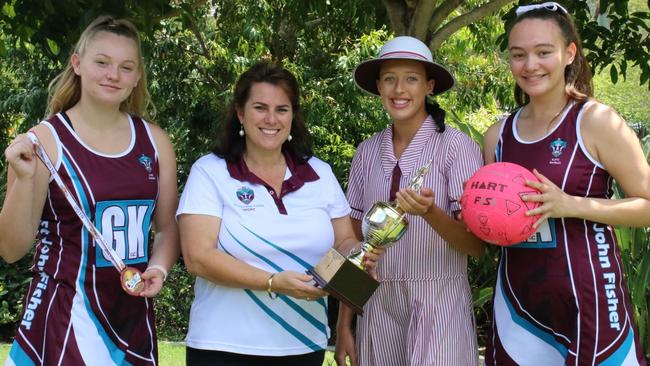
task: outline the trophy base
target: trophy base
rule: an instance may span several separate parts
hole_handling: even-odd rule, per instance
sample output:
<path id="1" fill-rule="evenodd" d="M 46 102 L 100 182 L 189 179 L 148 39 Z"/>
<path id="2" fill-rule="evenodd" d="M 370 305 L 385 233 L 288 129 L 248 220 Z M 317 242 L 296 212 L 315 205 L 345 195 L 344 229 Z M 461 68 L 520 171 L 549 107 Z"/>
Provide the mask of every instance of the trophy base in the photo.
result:
<path id="1" fill-rule="evenodd" d="M 365 271 L 359 268 L 334 249 L 332 247 L 322 260 L 312 269 L 307 271 L 312 276 L 318 285 L 337 299 L 347 305 L 357 314 L 363 314 L 363 307 L 379 285 L 379 282 L 373 278 Z"/>

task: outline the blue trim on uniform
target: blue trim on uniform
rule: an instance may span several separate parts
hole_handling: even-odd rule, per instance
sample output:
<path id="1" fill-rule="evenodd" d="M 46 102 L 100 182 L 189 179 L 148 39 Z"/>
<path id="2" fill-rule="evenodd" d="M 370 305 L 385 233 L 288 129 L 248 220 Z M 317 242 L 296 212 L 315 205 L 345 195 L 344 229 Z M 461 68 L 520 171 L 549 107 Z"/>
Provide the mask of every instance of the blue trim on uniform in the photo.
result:
<path id="1" fill-rule="evenodd" d="M 293 327 L 283 319 L 279 315 L 274 312 L 260 300 L 255 296 L 251 290 L 246 289 L 245 291 L 248 296 L 265 312 L 274 320 L 279 324 L 293 336 L 300 341 L 306 346 L 310 348 L 314 351 L 320 351 L 324 349 L 317 345 L 299 331 Z"/>
<path id="2" fill-rule="evenodd" d="M 86 228 L 82 226 L 82 257 L 80 261 L 82 267 L 79 282 L 79 286 L 80 290 L 83 295 L 85 305 L 89 317 L 95 326 L 111 357 L 114 362 L 119 365 L 131 365 L 126 360 L 126 356 L 125 352 L 118 348 L 110 338 L 95 315 L 90 305 L 90 301 L 86 293 L 84 285 L 88 261 L 87 254 L 89 245 L 85 242 L 90 235 Z M 75 171 L 65 155 L 62 153 L 62 162 L 66 167 L 70 175 L 71 180 L 77 191 L 81 202 L 81 207 L 88 216 L 90 212 L 90 206 L 84 194 L 85 192 L 80 180 L 77 176 Z"/>
<path id="3" fill-rule="evenodd" d="M 275 244 L 260 236 L 256 233 L 251 230 L 247 227 L 243 225 L 240 225 L 245 229 L 262 241 L 267 244 L 284 254 L 291 258 L 298 263 L 303 266 L 306 271 L 314 267 L 304 260 L 292 253 Z"/>
<path id="4" fill-rule="evenodd" d="M 499 139 L 499 140 L 495 146 L 495 162 L 501 162 L 501 154 L 500 156 L 501 146 L 502 144 L 500 140 L 501 136 Z"/>
<path id="5" fill-rule="evenodd" d="M 243 248 L 247 251 L 263 261 L 273 268 L 275 270 L 279 272 L 284 270 L 280 266 L 276 264 L 269 259 L 257 253 L 244 244 L 235 237 L 225 225 L 224 226 L 224 227 L 233 240 L 236 242 Z M 227 253 L 231 255 L 228 251 L 226 250 Z M 223 243 L 221 243 L 221 244 L 223 248 Z"/>
<path id="6" fill-rule="evenodd" d="M 527 330 L 541 340 L 548 344 L 554 348 L 566 359 L 568 353 L 568 349 L 563 345 L 555 340 L 553 335 L 539 328 L 518 314 L 517 313 L 508 298 L 503 285 L 503 281 L 501 281 L 500 291 L 501 290 L 503 299 L 507 306 L 512 319 L 516 323 L 523 328 Z"/>
<path id="7" fill-rule="evenodd" d="M 302 316 L 309 322 L 325 334 L 327 334 L 327 326 L 315 318 L 310 314 L 304 311 L 304 309 L 291 300 L 285 295 L 280 295 L 283 301 Z M 278 272 L 282 272 L 284 269 L 262 256 L 255 253 L 238 240 L 225 226 L 224 227 L 234 240 L 247 250 L 270 265 Z M 327 310 L 327 305 L 324 298 L 320 298 L 317 302 Z M 220 243 L 222 248 L 224 252 L 234 257 L 223 245 L 223 243 Z"/>
<path id="8" fill-rule="evenodd" d="M 283 300 L 287 305 L 293 309 L 298 313 L 316 328 L 320 330 L 323 334 L 327 335 L 327 325 L 321 322 L 295 302 L 288 296 L 281 294 L 280 293 L 279 298 Z"/>
<path id="9" fill-rule="evenodd" d="M 555 248 L 557 247 L 556 218 L 548 218 L 546 223 L 543 222 L 527 240 L 510 246 L 512 248 L 542 249 Z M 547 227 L 549 231 L 546 231 Z M 546 230 L 543 233 L 542 230 Z"/>
<path id="10" fill-rule="evenodd" d="M 282 253 L 290 257 L 303 266 L 305 270 L 313 268 L 310 264 L 293 254 L 263 238 L 246 227 L 247 226 L 242 225 L 241 226 L 259 239 L 268 244 Z M 232 238 L 244 248 L 252 254 L 258 257 L 271 266 L 277 271 L 279 272 L 284 270 L 266 258 L 254 252 L 234 237 L 234 235 L 224 226 Z M 327 311 L 327 304 L 324 298 L 319 298 L 316 302 L 323 306 Z"/>
<path id="11" fill-rule="evenodd" d="M 625 359 L 629 353 L 632 346 L 634 342 L 634 332 L 632 328 L 629 328 L 628 334 L 626 338 L 619 348 L 598 366 L 615 366 L 622 365 Z"/>
<path id="12" fill-rule="evenodd" d="M 11 348 L 9 352 L 8 358 L 12 360 L 16 365 L 23 366 L 35 366 L 34 362 L 27 354 L 20 345 L 19 345 L 17 341 L 14 341 Z"/>

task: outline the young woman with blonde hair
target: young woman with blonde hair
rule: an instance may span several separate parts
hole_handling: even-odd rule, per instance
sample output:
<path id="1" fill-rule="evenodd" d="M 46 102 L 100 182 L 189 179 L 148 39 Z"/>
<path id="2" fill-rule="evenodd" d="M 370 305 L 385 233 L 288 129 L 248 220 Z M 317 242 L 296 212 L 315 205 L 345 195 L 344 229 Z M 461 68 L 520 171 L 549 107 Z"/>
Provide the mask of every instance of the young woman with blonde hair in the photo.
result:
<path id="1" fill-rule="evenodd" d="M 64 71 L 51 84 L 46 119 L 30 130 L 31 136 L 19 135 L 4 152 L 9 164 L 7 192 L 0 216 L 0 254 L 7 262 L 14 262 L 30 252 L 36 236 L 37 242 L 32 268 L 33 276 L 24 301 L 25 310 L 6 364 L 34 364 L 157 365 L 157 352 L 152 298 L 160 291 L 168 271 L 179 255 L 178 234 L 174 216 L 177 200 L 175 155 L 169 139 L 161 128 L 142 119 L 150 102 L 137 29 L 129 21 L 100 16 L 83 31 Z M 116 262 L 142 271 L 142 292 L 129 294 L 123 290 Z M 89 233 L 81 219 L 86 215 L 117 257 L 110 256 Z M 53 164 L 52 171 L 39 162 L 35 152 L 41 146 Z M 66 190 L 57 186 L 54 176 L 60 177 Z M 151 224 L 155 227 L 154 241 L 149 241 Z M 79 205 L 81 213 L 72 209 L 73 204 Z"/>

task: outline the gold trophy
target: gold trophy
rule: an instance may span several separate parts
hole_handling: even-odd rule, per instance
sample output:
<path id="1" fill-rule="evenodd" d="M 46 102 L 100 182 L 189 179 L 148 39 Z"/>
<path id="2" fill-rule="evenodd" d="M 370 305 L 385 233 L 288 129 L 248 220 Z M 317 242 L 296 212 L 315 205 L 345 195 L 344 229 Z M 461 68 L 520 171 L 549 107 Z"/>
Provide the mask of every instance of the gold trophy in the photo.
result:
<path id="1" fill-rule="evenodd" d="M 365 253 L 370 252 L 376 248 L 387 248 L 395 244 L 404 234 L 408 227 L 408 222 L 405 217 L 405 213 L 397 203 L 380 202 L 375 203 L 362 219 L 362 232 L 364 236 L 364 240 L 359 248 L 353 250 L 347 258 L 334 249 L 330 249 L 324 258 L 312 269 L 307 272 L 313 276 L 316 283 L 335 297 L 350 307 L 357 313 L 362 314 L 364 305 L 379 285 L 378 281 L 373 278 L 366 272 L 363 260 Z M 424 179 L 430 168 L 431 159 L 425 165 L 418 169 L 407 187 L 418 193 L 420 192 Z"/>

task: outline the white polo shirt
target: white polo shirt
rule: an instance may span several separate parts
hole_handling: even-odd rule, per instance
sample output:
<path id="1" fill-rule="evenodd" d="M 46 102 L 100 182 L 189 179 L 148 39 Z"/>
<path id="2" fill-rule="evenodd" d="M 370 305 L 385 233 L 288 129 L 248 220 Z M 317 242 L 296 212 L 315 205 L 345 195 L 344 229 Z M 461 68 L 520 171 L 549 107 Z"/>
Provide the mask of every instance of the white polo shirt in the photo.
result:
<path id="1" fill-rule="evenodd" d="M 222 218 L 217 248 L 244 262 L 270 272 L 289 270 L 304 272 L 315 265 L 334 244 L 334 234 L 331 220 L 349 214 L 350 209 L 345 197 L 329 165 L 313 156 L 306 164 L 296 164 L 285 154 L 288 166 L 282 191 L 279 195 L 248 170 L 242 159 L 238 164 L 229 164 L 212 153 L 199 159 L 193 166 L 180 201 L 177 214 L 202 214 Z M 302 354 L 325 349 L 329 335 L 326 299 L 309 302 L 282 295 L 271 300 L 266 292 L 221 286 L 197 276 L 186 344 L 192 348 L 223 351 L 243 354 L 277 356 Z"/>

